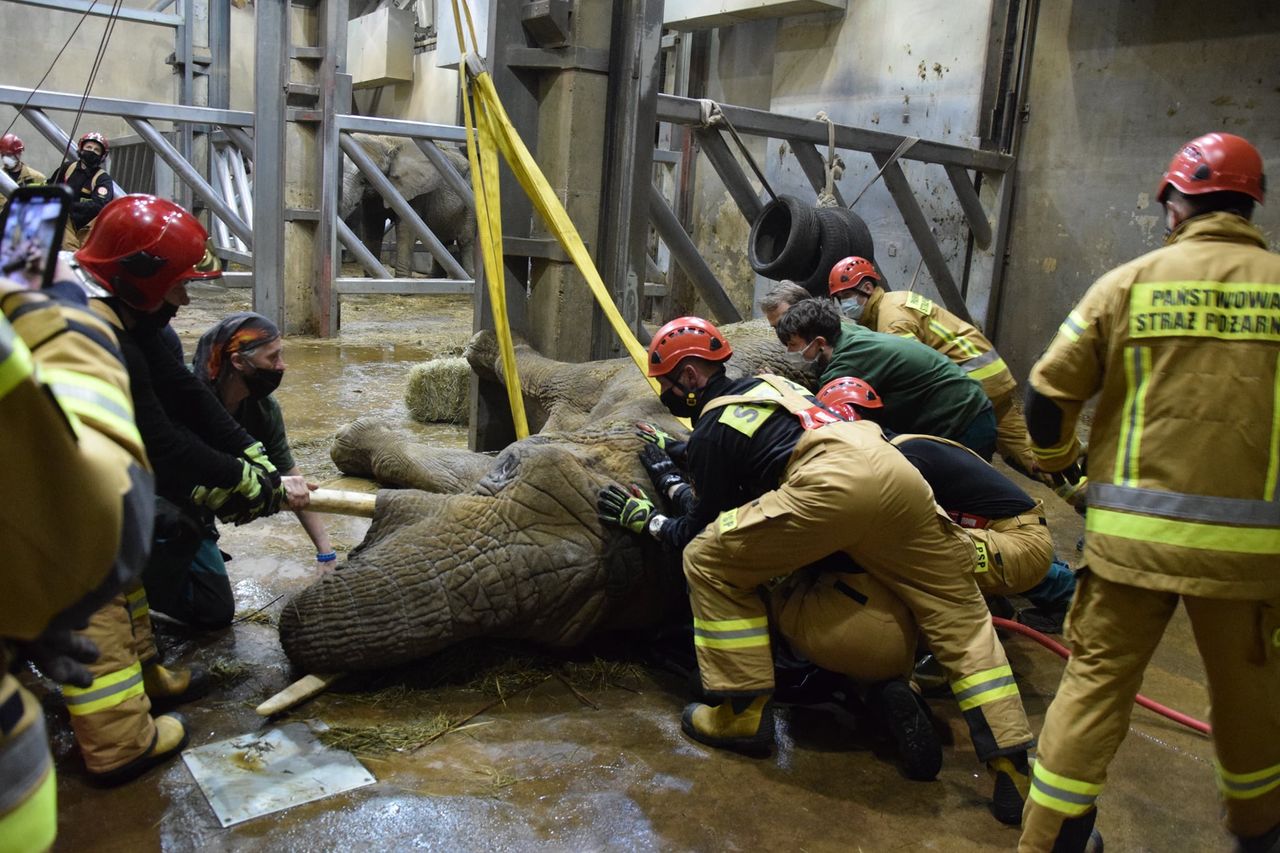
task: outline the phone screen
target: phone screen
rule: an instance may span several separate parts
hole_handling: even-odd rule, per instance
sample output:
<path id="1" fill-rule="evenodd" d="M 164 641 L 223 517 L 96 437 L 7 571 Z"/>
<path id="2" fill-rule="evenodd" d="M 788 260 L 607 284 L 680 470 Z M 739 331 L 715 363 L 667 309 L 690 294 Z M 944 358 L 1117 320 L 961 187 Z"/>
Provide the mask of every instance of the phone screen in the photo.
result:
<path id="1" fill-rule="evenodd" d="M 16 190 L 5 207 L 0 234 L 0 275 L 25 284 L 32 289 L 46 286 L 52 277 L 63 235 L 69 200 L 61 187 L 32 187 Z"/>

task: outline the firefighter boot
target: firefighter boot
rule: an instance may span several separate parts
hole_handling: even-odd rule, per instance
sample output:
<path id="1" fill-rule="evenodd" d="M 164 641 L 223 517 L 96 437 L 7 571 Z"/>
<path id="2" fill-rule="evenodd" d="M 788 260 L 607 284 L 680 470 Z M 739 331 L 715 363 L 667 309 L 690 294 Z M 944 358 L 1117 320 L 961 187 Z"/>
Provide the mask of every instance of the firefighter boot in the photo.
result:
<path id="1" fill-rule="evenodd" d="M 1236 853 L 1280 853 L 1280 823 L 1271 830 L 1260 836 L 1250 838 L 1238 837 L 1236 845 Z"/>
<path id="2" fill-rule="evenodd" d="M 94 784 L 104 787 L 114 787 L 136 779 L 148 770 L 178 754 L 188 741 L 188 723 L 182 715 L 174 713 L 154 717 L 156 735 L 149 749 L 141 755 L 125 764 L 106 772 L 88 774 Z"/>
<path id="3" fill-rule="evenodd" d="M 930 781 L 937 777 L 942 765 L 942 748 L 924 702 L 903 679 L 895 679 L 875 685 L 867 691 L 866 702 L 893 737 L 906 777 L 913 780 Z"/>
<path id="4" fill-rule="evenodd" d="M 1104 853 L 1104 844 L 1102 836 L 1094 827 L 1098 811 L 1094 808 L 1082 815 L 1068 818 L 1063 821 L 1050 853 Z"/>
<path id="5" fill-rule="evenodd" d="M 772 747 L 774 739 L 773 711 L 769 695 L 725 700 L 715 707 L 695 702 L 685 707 L 682 717 L 682 730 L 692 739 L 714 747 L 753 753 L 765 753 Z"/>
<path id="6" fill-rule="evenodd" d="M 143 679 L 146 692 L 154 707 L 170 707 L 195 700 L 206 694 L 210 686 L 208 674 L 204 667 L 194 664 L 187 668 L 167 668 L 155 660 L 143 666 Z"/>
<path id="7" fill-rule="evenodd" d="M 1017 826 L 1021 824 L 1022 815 L 1030 783 L 1030 773 L 1026 752 L 1022 751 L 1013 755 L 999 756 L 988 762 L 987 766 L 993 775 L 995 780 L 991 805 L 992 811 L 997 820 L 1006 825 Z"/>

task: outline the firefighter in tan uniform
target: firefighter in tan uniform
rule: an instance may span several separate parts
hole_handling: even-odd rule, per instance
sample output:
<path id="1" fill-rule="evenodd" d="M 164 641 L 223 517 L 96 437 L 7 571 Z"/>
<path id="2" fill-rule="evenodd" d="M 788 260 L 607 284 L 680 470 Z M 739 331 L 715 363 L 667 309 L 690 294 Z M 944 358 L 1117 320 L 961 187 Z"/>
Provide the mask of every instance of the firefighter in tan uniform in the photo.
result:
<path id="1" fill-rule="evenodd" d="M 6 133 L 0 139 L 0 166 L 8 177 L 19 187 L 45 184 L 46 180 L 45 175 L 24 162 L 22 156 L 26 148 L 20 137 L 12 133 Z M 1 210 L 8 199 L 0 199 Z"/>
<path id="2" fill-rule="evenodd" d="M 6 509 L 0 516 L 0 539 L 6 546 L 0 573 L 5 592 L 0 605 L 0 851 L 42 849 L 52 845 L 56 829 L 55 784 L 40 705 L 8 672 L 16 658 L 31 658 L 48 677 L 89 687 L 94 676 L 81 665 L 94 659 L 98 650 L 72 633 L 91 612 L 139 575 L 150 545 L 153 481 L 133 417 L 126 374 L 111 330 L 65 293 L 31 291 L 0 279 L 0 429 L 7 451 L 0 469 L 0 489 Z"/>
<path id="3" fill-rule="evenodd" d="M 852 255 L 840 261 L 832 268 L 829 278 L 829 292 L 845 317 L 875 331 L 914 338 L 948 357 L 980 384 L 993 405 L 997 421 L 997 448 L 1007 463 L 1029 476 L 1036 469 L 1024 418 L 1014 404 L 1016 381 L 990 341 L 974 326 L 920 294 L 909 291 L 886 292 L 880 285 L 880 277 L 871 261 Z"/>
<path id="4" fill-rule="evenodd" d="M 53 174 L 51 182 L 65 185 L 72 191 L 75 201 L 71 210 L 65 234 L 63 249 L 75 251 L 85 243 L 97 217 L 114 196 L 114 183 L 103 165 L 109 154 L 108 140 L 101 133 L 89 132 L 82 136 L 78 143 L 78 160 L 62 167 Z"/>
<path id="5" fill-rule="evenodd" d="M 713 746 L 757 751 L 773 744 L 771 697 L 774 685 L 767 612 L 756 586 L 841 550 L 903 600 L 949 673 L 978 754 L 995 774 L 994 810 L 1000 820 L 1017 823 L 1026 779 L 1026 753 L 1032 739 L 1016 684 L 972 575 L 977 553 L 970 539 L 937 507 L 927 483 L 887 441 L 873 422 L 846 424 L 775 376 L 730 380 L 723 369 L 733 350 L 716 327 L 697 317 L 683 317 L 666 324 L 651 340 L 649 372 L 663 388 L 661 399 L 671 413 L 695 419 L 686 457 L 696 498 L 688 514 L 672 519 L 657 513 L 648 500 L 612 487 L 601 492 L 599 508 L 603 518 L 637 532 L 646 531 L 682 553 L 693 615 L 696 651 L 705 694 L 723 700 L 717 705 L 693 704 L 685 709 L 681 728 L 691 738 Z"/>
<path id="6" fill-rule="evenodd" d="M 1280 491 L 1280 257 L 1268 252 L 1263 234 L 1250 223 L 1253 207 L 1265 197 L 1261 155 L 1246 141 L 1229 134 L 1212 133 L 1189 142 L 1175 155 L 1157 191 L 1171 232 L 1165 246 L 1117 268 L 1096 281 L 1067 318 L 1031 375 L 1026 415 L 1042 466 L 1053 472 L 1073 463 L 1079 449 L 1074 427 L 1084 402 L 1098 394 L 1088 462 L 1090 478 L 1084 571 L 1068 625 L 1073 653 L 1045 721 L 1019 850 L 1082 850 L 1089 836 L 1108 765 L 1127 732 L 1132 704 L 1147 664 L 1181 600 L 1186 610 L 1208 676 L 1217 781 L 1229 830 L 1245 853 L 1280 850 Z"/>

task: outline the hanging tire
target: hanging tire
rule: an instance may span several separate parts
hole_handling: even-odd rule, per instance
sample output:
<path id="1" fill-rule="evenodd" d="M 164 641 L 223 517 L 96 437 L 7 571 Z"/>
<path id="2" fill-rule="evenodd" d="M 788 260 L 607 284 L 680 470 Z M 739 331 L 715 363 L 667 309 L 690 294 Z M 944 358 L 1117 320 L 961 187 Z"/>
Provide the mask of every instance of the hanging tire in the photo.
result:
<path id="1" fill-rule="evenodd" d="M 782 195 L 767 204 L 752 224 L 748 244 L 748 259 L 753 270 L 758 274 L 777 280 L 807 275 L 818 249 L 819 231 L 814 208 L 794 197 Z"/>
<path id="2" fill-rule="evenodd" d="M 815 296 L 829 296 L 828 281 L 831 268 L 839 261 L 852 255 L 858 255 L 874 262 L 874 247 L 869 230 L 861 217 L 844 207 L 816 208 L 815 214 L 818 221 L 819 239 L 819 252 L 807 275 L 797 281 Z"/>

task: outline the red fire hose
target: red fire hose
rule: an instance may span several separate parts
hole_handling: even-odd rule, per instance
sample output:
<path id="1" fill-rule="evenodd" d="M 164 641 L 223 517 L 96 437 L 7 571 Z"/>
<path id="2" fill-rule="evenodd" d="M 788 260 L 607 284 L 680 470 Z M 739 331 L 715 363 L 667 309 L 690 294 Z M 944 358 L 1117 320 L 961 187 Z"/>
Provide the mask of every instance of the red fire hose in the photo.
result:
<path id="1" fill-rule="evenodd" d="M 1070 650 L 1042 633 L 1020 623 L 1000 617 L 992 616 L 992 622 L 996 627 L 1028 637 L 1066 660 L 1070 657 Z M 1138 693 L 1135 700 L 1137 704 L 1184 726 L 1206 735 L 1211 735 L 1211 727 L 1206 723 L 1156 702 Z"/>

